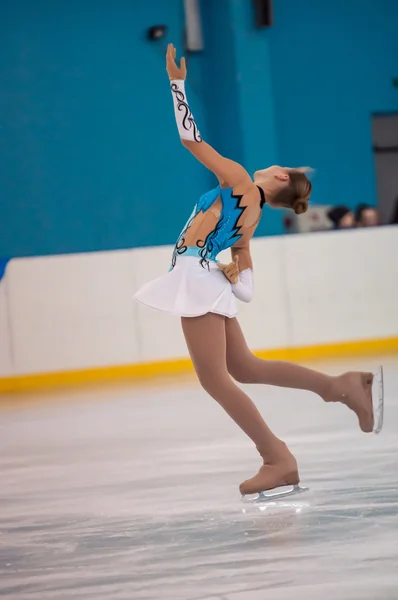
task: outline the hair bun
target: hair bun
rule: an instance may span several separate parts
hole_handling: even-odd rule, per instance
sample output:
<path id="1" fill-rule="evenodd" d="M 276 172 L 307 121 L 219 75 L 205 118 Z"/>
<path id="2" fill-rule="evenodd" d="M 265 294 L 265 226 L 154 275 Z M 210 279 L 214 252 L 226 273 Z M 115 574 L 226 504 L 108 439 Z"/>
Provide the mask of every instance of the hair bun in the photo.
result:
<path id="1" fill-rule="evenodd" d="M 302 214 L 306 212 L 308 208 L 308 203 L 307 203 L 303 201 L 299 201 L 295 206 L 294 209 L 295 214 L 298 215 Z"/>

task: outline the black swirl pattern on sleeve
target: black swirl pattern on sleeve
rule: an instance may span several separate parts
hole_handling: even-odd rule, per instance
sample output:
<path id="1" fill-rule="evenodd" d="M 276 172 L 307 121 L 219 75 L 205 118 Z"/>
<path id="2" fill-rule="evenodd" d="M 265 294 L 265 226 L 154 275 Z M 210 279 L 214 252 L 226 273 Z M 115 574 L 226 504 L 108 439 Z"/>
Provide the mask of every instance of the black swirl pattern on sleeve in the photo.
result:
<path id="1" fill-rule="evenodd" d="M 171 86 L 172 93 L 174 94 L 177 102 L 177 111 L 183 112 L 182 123 L 183 126 L 186 131 L 192 131 L 195 142 L 202 142 L 202 138 L 200 134 L 191 112 L 190 108 L 186 101 L 185 94 L 181 91 L 176 83 L 172 83 Z"/>

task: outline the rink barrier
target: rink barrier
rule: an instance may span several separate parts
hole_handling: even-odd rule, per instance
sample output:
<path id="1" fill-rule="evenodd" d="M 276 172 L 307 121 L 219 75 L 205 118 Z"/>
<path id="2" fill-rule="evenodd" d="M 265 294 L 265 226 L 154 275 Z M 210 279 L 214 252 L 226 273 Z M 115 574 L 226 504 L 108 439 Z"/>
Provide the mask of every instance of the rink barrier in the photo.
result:
<path id="1" fill-rule="evenodd" d="M 154 376 L 189 372 L 191 366 L 179 319 L 148 308 L 132 300 L 133 293 L 145 282 L 168 272 L 172 247 L 153 247 L 117 251 L 11 259 L 0 282 L 0 392 L 65 386 L 88 382 L 123 379 L 147 379 Z M 397 351 L 398 317 L 396 302 L 398 295 L 398 227 L 382 227 L 352 231 L 257 238 L 252 241 L 255 289 L 254 300 L 249 304 L 239 303 L 239 320 L 249 347 L 260 352 L 263 357 L 297 361 L 338 356 Z M 223 263 L 230 258 L 227 251 L 220 256 Z"/>
<path id="2" fill-rule="evenodd" d="M 82 384 L 103 382 L 148 380 L 158 377 L 178 375 L 193 372 L 193 366 L 191 360 L 186 358 L 181 359 L 88 369 L 51 373 L 46 373 L 0 378 L 0 394 L 7 394 L 77 386 Z M 303 347 L 254 351 L 254 354 L 260 358 L 268 360 L 280 360 L 296 362 L 314 361 L 325 359 L 348 357 L 375 356 L 398 353 L 398 337 L 376 340 L 367 340 Z"/>

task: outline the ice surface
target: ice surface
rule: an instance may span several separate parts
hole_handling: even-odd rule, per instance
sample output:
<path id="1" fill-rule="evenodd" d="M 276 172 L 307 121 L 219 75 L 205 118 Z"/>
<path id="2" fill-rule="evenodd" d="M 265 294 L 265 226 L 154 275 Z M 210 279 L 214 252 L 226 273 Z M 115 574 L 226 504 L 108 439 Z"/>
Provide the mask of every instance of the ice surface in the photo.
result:
<path id="1" fill-rule="evenodd" d="M 245 386 L 276 433 L 285 439 L 299 460 L 302 483 L 312 489 L 307 493 L 265 508 L 242 503 L 237 489 L 240 482 L 255 473 L 260 464 L 251 443 L 192 379 L 175 385 L 166 381 L 153 387 L 122 387 L 70 392 L 42 398 L 43 402 L 9 406 L 0 412 L 0 596 L 21 600 L 65 600 L 70 598 L 104 600 L 266 600 L 397 600 L 398 587 L 398 358 L 384 359 L 386 404 L 384 431 L 378 436 L 360 433 L 355 416 L 341 405 L 326 405 L 309 393 L 258 386 Z M 360 367 L 374 371 L 381 359 L 314 365 L 330 372 Z"/>

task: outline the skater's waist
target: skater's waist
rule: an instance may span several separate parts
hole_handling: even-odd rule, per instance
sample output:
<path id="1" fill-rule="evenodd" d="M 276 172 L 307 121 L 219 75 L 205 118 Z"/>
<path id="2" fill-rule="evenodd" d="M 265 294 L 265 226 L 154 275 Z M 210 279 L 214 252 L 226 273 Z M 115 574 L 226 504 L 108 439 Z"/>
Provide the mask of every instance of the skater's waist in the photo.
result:
<path id="1" fill-rule="evenodd" d="M 202 265 L 206 266 L 207 263 L 217 263 L 219 262 L 216 257 L 211 255 L 206 248 L 202 248 L 195 246 L 191 246 L 183 248 L 177 249 L 173 254 L 173 262 L 180 259 L 185 258 L 192 257 L 197 259 Z"/>

